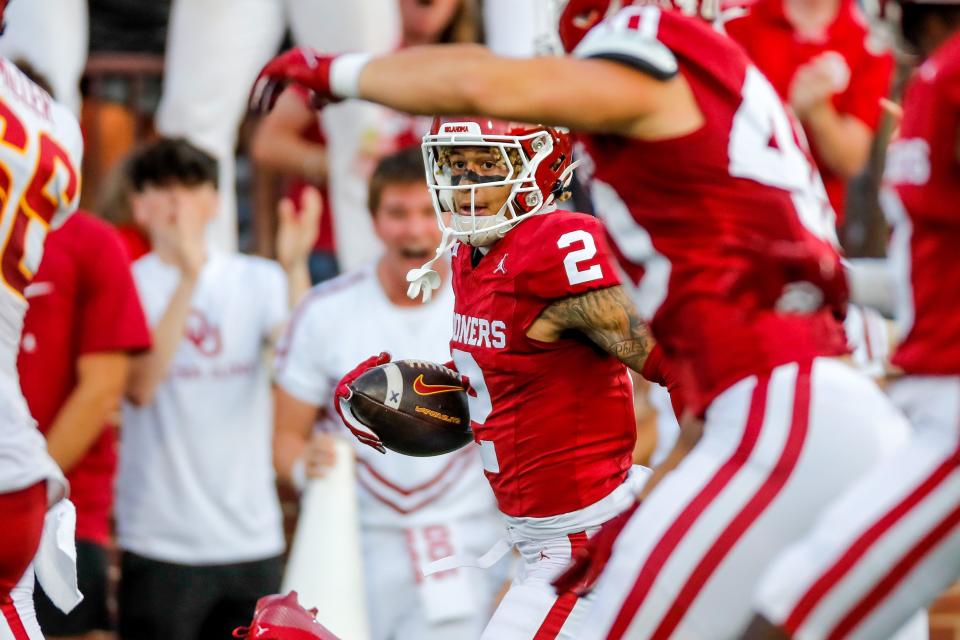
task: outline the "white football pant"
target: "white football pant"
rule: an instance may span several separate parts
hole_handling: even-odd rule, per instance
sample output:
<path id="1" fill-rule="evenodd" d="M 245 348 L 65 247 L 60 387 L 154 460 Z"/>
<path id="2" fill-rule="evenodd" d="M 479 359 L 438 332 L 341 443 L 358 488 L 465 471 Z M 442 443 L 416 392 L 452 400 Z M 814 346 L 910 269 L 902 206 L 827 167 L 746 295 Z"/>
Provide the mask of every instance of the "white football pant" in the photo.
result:
<path id="1" fill-rule="evenodd" d="M 909 437 L 906 421 L 871 380 L 837 359 L 819 358 L 810 363 L 781 365 L 765 376 L 752 376 L 729 387 L 708 408 L 702 439 L 641 505 L 616 542 L 613 555 L 595 590 L 597 600 L 584 626 L 582 638 L 662 638 L 717 640 L 738 637 L 752 617 L 752 594 L 763 573 L 777 554 L 804 534 L 830 501 L 879 461 L 893 454 Z"/>
<path id="2" fill-rule="evenodd" d="M 34 607 L 33 593 L 34 587 L 34 567 L 30 565 L 18 583 L 10 593 L 10 601 L 0 601 L 0 640 L 43 640 L 43 635 L 38 624 Z"/>
<path id="3" fill-rule="evenodd" d="M 887 638 L 920 608 L 927 605 L 960 576 L 960 377 L 907 377 L 890 384 L 889 393 L 895 404 L 905 412 L 913 427 L 909 445 L 871 471 L 832 505 L 813 531 L 783 554 L 765 577 L 757 596 L 758 610 L 770 621 L 783 625 L 799 639 L 842 638 Z"/>

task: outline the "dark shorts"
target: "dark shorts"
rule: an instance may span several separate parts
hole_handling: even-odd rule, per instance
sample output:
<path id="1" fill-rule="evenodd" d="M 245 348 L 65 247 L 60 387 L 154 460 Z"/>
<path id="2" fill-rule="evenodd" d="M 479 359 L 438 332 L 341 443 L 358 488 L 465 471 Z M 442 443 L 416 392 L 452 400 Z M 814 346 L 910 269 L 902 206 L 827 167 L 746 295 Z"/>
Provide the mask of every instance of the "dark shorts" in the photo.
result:
<path id="1" fill-rule="evenodd" d="M 90 541 L 77 540 L 77 567 L 79 588 L 84 597 L 81 603 L 68 614 L 62 612 L 52 603 L 37 582 L 34 592 L 34 599 L 37 617 L 41 627 L 47 636 L 73 636 L 82 635 L 95 630 L 112 630 L 113 626 L 108 609 L 108 552 L 106 548 Z"/>
<path id="2" fill-rule="evenodd" d="M 121 558 L 121 578 L 119 592 L 119 635 L 124 640 L 209 640 L 230 638 L 233 628 L 250 624 L 256 602 L 262 596 L 279 592 L 284 562 L 281 556 L 258 561 L 221 565 L 189 566 L 158 561 L 124 551 Z"/>

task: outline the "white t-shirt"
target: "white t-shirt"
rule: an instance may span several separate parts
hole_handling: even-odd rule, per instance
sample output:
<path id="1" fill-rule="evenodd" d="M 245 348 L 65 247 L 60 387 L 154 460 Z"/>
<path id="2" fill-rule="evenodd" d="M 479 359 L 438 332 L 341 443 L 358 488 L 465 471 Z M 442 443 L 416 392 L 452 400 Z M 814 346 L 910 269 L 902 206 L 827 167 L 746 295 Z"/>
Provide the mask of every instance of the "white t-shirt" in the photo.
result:
<path id="1" fill-rule="evenodd" d="M 272 460 L 272 411 L 268 365 L 264 362 L 263 349 L 270 334 L 287 316 L 287 285 L 284 273 L 275 262 L 237 254 L 212 253 L 204 267 L 194 294 L 184 337 L 174 356 L 167 378 L 159 385 L 153 404 L 140 408 L 125 403 L 116 498 L 117 540 L 122 549 L 158 560 L 182 564 L 225 564 L 267 558 L 282 553 L 284 542 Z M 133 273 L 150 326 L 158 324 L 181 277 L 178 270 L 151 253 L 134 263 Z"/>
<path id="2" fill-rule="evenodd" d="M 276 382 L 287 392 L 305 402 L 326 408 L 326 416 L 317 428 L 346 432 L 332 406 L 332 394 L 339 379 L 363 360 L 382 351 L 388 351 L 394 359 L 419 359 L 442 363 L 450 360 L 449 347 L 453 318 L 453 293 L 448 281 L 429 304 L 400 308 L 388 300 L 371 264 L 314 288 L 295 313 L 277 353 Z M 346 435 L 356 445 L 358 490 L 361 523 L 366 526 L 404 527 L 445 522 L 457 518 L 495 511 L 495 502 L 483 473 L 477 448 L 473 444 L 443 456 L 416 458 L 389 451 L 383 455 Z"/>

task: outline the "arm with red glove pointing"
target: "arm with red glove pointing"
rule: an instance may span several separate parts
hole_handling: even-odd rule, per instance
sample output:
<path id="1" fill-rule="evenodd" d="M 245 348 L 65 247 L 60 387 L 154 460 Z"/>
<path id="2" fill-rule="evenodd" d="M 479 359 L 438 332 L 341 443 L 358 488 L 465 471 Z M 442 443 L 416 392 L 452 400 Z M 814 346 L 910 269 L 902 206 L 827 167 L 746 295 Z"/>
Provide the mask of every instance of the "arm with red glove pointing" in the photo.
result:
<path id="1" fill-rule="evenodd" d="M 368 370 L 387 363 L 391 361 L 391 355 L 385 351 L 375 356 L 372 356 L 359 364 L 339 381 L 334 393 L 334 407 L 343 422 L 351 432 L 360 442 L 377 450 L 382 453 L 386 453 L 386 450 L 378 436 L 366 426 L 356 419 L 351 410 L 349 404 L 353 391 L 350 385 Z"/>
<path id="2" fill-rule="evenodd" d="M 316 105 L 343 99 L 362 99 L 410 113 L 424 115 L 484 115 L 505 120 L 554 123 L 578 130 L 625 135 L 635 134 L 651 115 L 676 107 L 677 100 L 690 100 L 684 83 L 675 79 L 664 82 L 614 61 L 547 56 L 528 59 L 501 57 L 478 45 L 435 45 L 410 47 L 378 57 L 357 53 L 327 55 L 302 47 L 285 52 L 268 63 L 260 73 L 251 96 L 251 108 L 261 111 L 268 110 L 287 84 L 297 84 L 311 91 Z M 556 77 L 565 77 L 564 83 L 556 83 Z"/>

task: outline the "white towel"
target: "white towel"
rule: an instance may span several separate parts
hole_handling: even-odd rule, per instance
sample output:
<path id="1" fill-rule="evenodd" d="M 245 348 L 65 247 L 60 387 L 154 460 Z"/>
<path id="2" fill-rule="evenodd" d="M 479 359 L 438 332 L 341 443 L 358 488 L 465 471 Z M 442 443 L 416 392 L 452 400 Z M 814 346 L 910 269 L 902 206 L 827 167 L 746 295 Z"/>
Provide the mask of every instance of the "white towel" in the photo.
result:
<path id="1" fill-rule="evenodd" d="M 84 598 L 78 587 L 76 560 L 75 532 L 76 524 L 76 509 L 69 499 L 64 498 L 49 509 L 46 515 L 40 544 L 34 563 L 35 573 L 39 583 L 50 600 L 64 613 L 70 613 Z"/>

